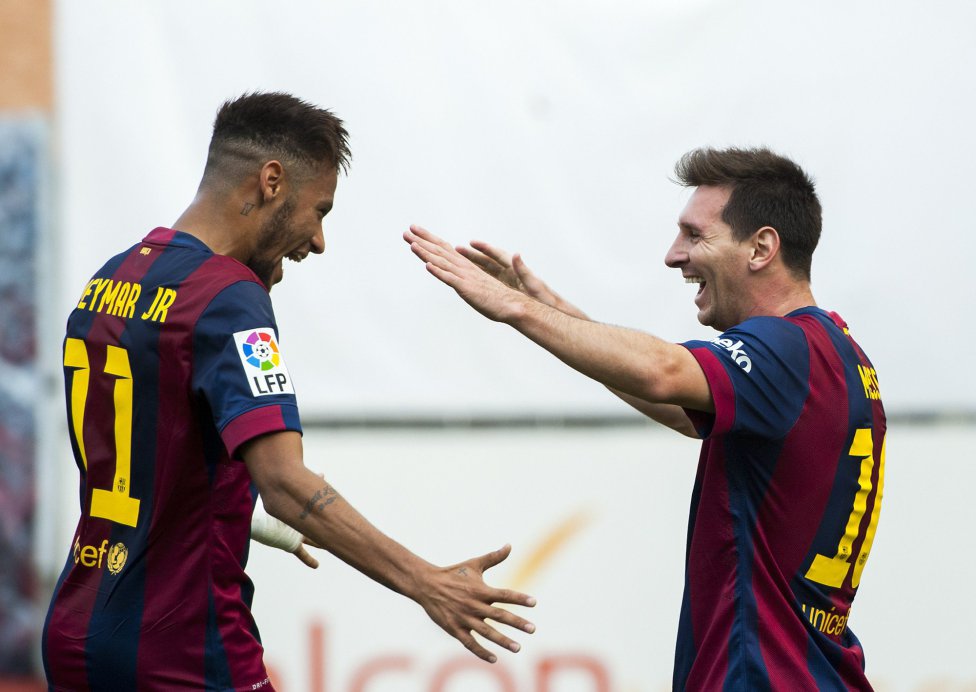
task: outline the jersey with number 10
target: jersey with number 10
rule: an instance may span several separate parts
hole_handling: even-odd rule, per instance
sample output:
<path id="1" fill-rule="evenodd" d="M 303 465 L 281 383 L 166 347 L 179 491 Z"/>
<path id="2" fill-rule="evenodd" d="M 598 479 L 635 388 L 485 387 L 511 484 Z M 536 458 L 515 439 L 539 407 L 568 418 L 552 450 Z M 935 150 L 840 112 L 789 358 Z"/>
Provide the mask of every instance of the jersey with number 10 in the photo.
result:
<path id="1" fill-rule="evenodd" d="M 63 352 L 70 439 L 80 476 L 81 515 L 66 563 L 53 595 L 43 634 L 43 658 L 51 690 L 179 689 L 234 690 L 270 689 L 258 633 L 249 609 L 253 587 L 244 571 L 255 492 L 245 465 L 237 457 L 237 449 L 250 438 L 269 432 L 300 429 L 293 387 L 278 348 L 276 326 L 268 292 L 249 268 L 229 257 L 217 255 L 192 236 L 160 227 L 131 249 L 110 260 L 87 285 L 68 322 Z"/>
<path id="2" fill-rule="evenodd" d="M 685 589 L 679 628 L 674 676 L 675 690 L 869 690 L 861 645 L 846 624 L 875 533 L 883 490 L 886 423 L 875 370 L 837 314 L 810 306 L 781 317 L 753 317 L 709 341 L 685 342 L 706 375 L 715 405 L 714 415 L 688 412 L 704 440 L 690 513 Z"/>

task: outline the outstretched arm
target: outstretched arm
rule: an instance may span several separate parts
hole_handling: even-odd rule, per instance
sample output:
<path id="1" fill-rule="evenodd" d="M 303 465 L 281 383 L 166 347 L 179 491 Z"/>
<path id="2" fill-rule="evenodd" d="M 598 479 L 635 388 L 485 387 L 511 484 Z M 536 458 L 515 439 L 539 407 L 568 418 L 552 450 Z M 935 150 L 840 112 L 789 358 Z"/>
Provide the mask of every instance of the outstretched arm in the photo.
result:
<path id="1" fill-rule="evenodd" d="M 528 268 L 520 254 L 511 254 L 504 250 L 482 241 L 472 241 L 470 246 L 456 246 L 455 250 L 476 265 L 483 271 L 510 287 L 569 316 L 584 320 L 592 321 L 583 311 L 565 299 Z M 647 417 L 686 436 L 698 439 L 699 434 L 682 408 L 674 404 L 649 402 L 608 386 L 612 393 Z"/>
<path id="2" fill-rule="evenodd" d="M 403 236 L 431 274 L 455 290 L 468 304 L 490 319 L 507 323 L 575 369 L 616 391 L 652 404 L 669 404 L 709 412 L 714 410 L 709 387 L 701 368 L 687 349 L 638 331 L 602 324 L 561 311 L 512 288 L 487 273 L 439 237 L 416 225 Z"/>
<path id="3" fill-rule="evenodd" d="M 472 632 L 515 653 L 520 645 L 493 627 L 489 620 L 532 633 L 535 628 L 530 622 L 493 604 L 504 603 L 531 606 L 536 603 L 532 597 L 514 591 L 489 587 L 483 581 L 482 573 L 506 559 L 510 551 L 510 546 L 448 567 L 438 567 L 425 561 L 374 527 L 329 484 L 304 466 L 301 438 L 297 432 L 285 431 L 257 437 L 242 446 L 241 452 L 268 512 L 372 579 L 417 602 L 437 624 L 474 654 L 492 663 L 497 657 L 475 639 Z"/>

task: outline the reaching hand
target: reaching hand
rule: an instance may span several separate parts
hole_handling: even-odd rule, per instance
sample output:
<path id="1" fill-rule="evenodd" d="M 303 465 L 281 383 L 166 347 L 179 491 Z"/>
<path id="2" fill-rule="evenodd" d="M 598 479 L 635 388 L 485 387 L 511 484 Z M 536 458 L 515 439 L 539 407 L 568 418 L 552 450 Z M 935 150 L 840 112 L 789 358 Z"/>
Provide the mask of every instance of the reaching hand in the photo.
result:
<path id="1" fill-rule="evenodd" d="M 525 294 L 530 295 L 522 277 L 515 266 L 516 256 L 523 272 L 531 276 L 531 274 L 518 255 L 513 256 L 506 251 L 481 241 L 472 241 L 470 247 L 462 246 L 455 246 L 456 251 L 478 266 L 485 272 L 501 281 L 510 287 Z"/>
<path id="2" fill-rule="evenodd" d="M 417 600 L 434 622 L 459 641 L 476 656 L 493 664 L 498 658 L 478 642 L 472 634 L 474 632 L 488 640 L 513 652 L 519 652 L 520 645 L 494 628 L 487 620 L 504 624 L 528 633 L 535 632 L 535 626 L 525 619 L 493 605 L 497 603 L 507 603 L 533 607 L 536 602 L 534 598 L 522 593 L 505 589 L 497 589 L 487 586 L 483 580 L 483 572 L 507 559 L 512 547 L 507 545 L 500 549 L 446 568 L 436 568 Z"/>
<path id="3" fill-rule="evenodd" d="M 527 267 L 520 254 L 511 255 L 506 251 L 481 241 L 471 241 L 470 247 L 460 246 L 456 247 L 457 252 L 468 259 L 490 275 L 514 289 L 544 304 L 559 310 L 569 315 L 583 319 L 589 319 L 583 312 L 565 300 Z"/>
<path id="4" fill-rule="evenodd" d="M 455 248 L 437 236 L 418 226 L 411 226 L 409 231 L 404 233 L 404 240 L 410 244 L 412 250 L 426 265 L 427 270 L 441 281 L 451 287 L 470 305 L 490 319 L 504 322 L 514 317 L 525 302 L 525 298 L 501 281 L 495 278 L 458 252 Z"/>

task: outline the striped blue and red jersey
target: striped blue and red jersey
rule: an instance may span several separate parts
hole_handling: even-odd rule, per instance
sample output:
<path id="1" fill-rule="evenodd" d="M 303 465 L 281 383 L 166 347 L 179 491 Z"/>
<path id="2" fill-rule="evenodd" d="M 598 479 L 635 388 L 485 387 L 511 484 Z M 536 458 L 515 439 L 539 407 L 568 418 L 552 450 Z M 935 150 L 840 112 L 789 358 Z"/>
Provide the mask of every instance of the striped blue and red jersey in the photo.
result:
<path id="1" fill-rule="evenodd" d="M 687 411 L 704 440 L 691 504 L 686 561 L 685 588 L 680 618 L 673 683 L 675 690 L 869 690 L 862 647 L 848 626 L 852 603 L 875 535 L 883 490 L 886 421 L 875 370 L 838 315 L 810 306 L 781 317 L 754 317 L 710 340 L 684 343 L 704 370 L 715 405 L 715 414 Z"/>
<path id="2" fill-rule="evenodd" d="M 259 634 L 249 609 L 254 588 L 245 573 L 251 516 L 257 493 L 237 452 L 243 443 L 263 433 L 301 429 L 294 390 L 277 343 L 277 328 L 268 292 L 249 268 L 231 258 L 214 253 L 195 237 L 159 227 L 138 244 L 107 262 L 86 286 L 68 321 L 63 354 L 70 441 L 80 474 L 79 493 L 81 515 L 47 615 L 42 644 L 45 670 L 51 690 L 166 689 L 246 690 L 270 689 Z"/>

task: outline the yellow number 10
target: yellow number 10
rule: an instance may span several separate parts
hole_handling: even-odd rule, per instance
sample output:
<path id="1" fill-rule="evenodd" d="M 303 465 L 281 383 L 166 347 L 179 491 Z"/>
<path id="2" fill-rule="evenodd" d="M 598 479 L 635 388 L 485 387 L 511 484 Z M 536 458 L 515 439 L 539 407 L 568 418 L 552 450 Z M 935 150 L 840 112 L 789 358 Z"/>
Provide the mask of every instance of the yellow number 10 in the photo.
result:
<path id="1" fill-rule="evenodd" d="M 872 432 L 870 428 L 857 429 L 849 452 L 850 456 L 860 459 L 859 487 L 854 499 L 853 507 L 835 557 L 816 555 L 805 576 L 809 580 L 835 588 L 839 588 L 853 565 L 853 572 L 851 582 L 853 588 L 857 587 L 872 546 L 879 517 L 884 483 L 885 445 L 883 440 L 879 466 L 877 492 L 866 534 L 857 559 L 852 562 L 852 549 L 859 532 L 861 522 L 867 506 L 867 500 L 872 487 L 871 477 L 874 464 Z"/>
<path id="2" fill-rule="evenodd" d="M 104 372 L 117 378 L 114 387 L 114 434 L 116 455 L 113 485 L 110 490 L 94 488 L 89 515 L 133 527 L 137 525 L 140 500 L 130 496 L 131 448 L 133 405 L 133 386 L 131 369 L 127 350 L 108 344 Z M 83 340 L 69 337 L 65 342 L 64 367 L 75 369 L 72 375 L 70 400 L 73 429 L 84 467 L 87 471 L 88 463 L 83 434 L 90 370 L 87 348 Z"/>

